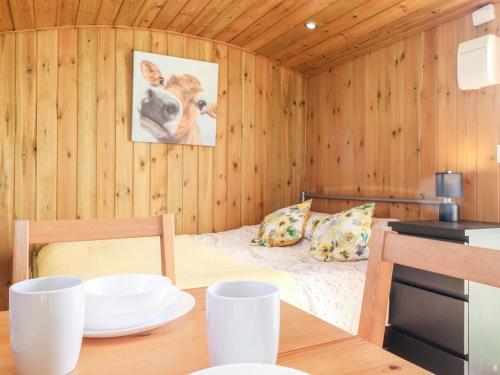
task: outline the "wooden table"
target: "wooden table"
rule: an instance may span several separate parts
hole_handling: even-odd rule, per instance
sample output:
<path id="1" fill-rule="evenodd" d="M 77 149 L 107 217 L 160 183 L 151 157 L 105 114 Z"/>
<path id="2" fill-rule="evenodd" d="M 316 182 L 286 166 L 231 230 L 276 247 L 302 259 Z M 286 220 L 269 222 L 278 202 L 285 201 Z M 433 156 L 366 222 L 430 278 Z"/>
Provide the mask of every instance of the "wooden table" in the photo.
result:
<path id="1" fill-rule="evenodd" d="M 205 323 L 205 288 L 187 290 L 196 298 L 196 305 L 192 311 L 183 317 L 162 327 L 142 335 L 105 339 L 85 339 L 75 374 L 138 374 L 142 375 L 151 374 L 187 374 L 192 371 L 209 367 L 209 362 Z M 281 331 L 278 362 L 283 365 L 299 369 L 312 374 L 362 374 L 386 373 L 423 374 L 425 371 L 394 355 L 296 308 L 288 304 L 282 302 L 281 311 Z M 8 336 L 8 312 L 0 312 L 0 374 L 15 374 Z"/>

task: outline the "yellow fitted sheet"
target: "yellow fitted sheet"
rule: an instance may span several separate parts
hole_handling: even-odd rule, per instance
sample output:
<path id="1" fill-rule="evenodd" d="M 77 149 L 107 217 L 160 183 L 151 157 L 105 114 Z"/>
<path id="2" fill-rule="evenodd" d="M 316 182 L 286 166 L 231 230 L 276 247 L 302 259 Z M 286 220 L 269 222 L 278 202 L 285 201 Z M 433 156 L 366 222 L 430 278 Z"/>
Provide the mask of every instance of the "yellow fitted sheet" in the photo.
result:
<path id="1" fill-rule="evenodd" d="M 84 279 L 88 279 L 106 275 L 130 273 L 142 273 L 161 274 L 159 245 L 159 237 L 61 243 L 55 243 L 44 246 L 38 253 L 36 260 L 37 277 L 60 275 L 75 276 Z M 284 271 L 258 266 L 218 250 L 193 239 L 187 235 L 175 236 L 175 263 L 177 286 L 184 289 L 207 286 L 218 282 L 236 280 L 255 280 L 271 282 L 279 287 L 282 299 L 294 305 L 299 305 L 298 287 L 296 281 L 291 275 Z"/>

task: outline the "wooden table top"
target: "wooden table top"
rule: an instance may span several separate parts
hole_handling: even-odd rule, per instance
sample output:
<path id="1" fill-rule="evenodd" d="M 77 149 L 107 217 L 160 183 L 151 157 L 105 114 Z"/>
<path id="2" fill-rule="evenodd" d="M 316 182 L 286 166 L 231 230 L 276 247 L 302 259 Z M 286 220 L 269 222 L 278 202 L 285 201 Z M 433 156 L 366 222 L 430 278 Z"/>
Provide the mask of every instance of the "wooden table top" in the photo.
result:
<path id="1" fill-rule="evenodd" d="M 75 374 L 141 374 L 186 374 L 199 369 L 209 367 L 209 361 L 205 323 L 205 288 L 187 290 L 196 298 L 196 304 L 193 310 L 183 317 L 155 330 L 141 335 L 104 339 L 84 339 L 82 349 Z M 282 301 L 281 312 L 281 325 L 278 363 L 314 374 L 365 374 L 388 373 L 421 374 L 427 372 L 390 353 L 348 333 Z M 8 312 L 0 312 L 0 374 L 14 374 L 15 370 L 11 353 L 8 334 Z"/>

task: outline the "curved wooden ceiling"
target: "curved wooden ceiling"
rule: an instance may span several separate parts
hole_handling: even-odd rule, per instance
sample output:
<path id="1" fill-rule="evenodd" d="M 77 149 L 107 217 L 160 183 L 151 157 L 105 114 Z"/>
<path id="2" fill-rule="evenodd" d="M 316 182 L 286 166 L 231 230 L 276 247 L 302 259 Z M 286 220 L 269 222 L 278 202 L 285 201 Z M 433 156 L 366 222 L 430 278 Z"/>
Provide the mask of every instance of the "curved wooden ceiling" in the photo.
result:
<path id="1" fill-rule="evenodd" d="M 237 45 L 268 57 L 307 75 L 314 74 L 418 32 L 464 14 L 484 4 L 500 1 L 474 0 L 0 0 L 0 31 L 21 30 L 72 25 L 115 25 L 167 30 L 199 36 Z M 304 24 L 311 19 L 318 24 L 318 28 L 313 31 L 305 29 Z"/>

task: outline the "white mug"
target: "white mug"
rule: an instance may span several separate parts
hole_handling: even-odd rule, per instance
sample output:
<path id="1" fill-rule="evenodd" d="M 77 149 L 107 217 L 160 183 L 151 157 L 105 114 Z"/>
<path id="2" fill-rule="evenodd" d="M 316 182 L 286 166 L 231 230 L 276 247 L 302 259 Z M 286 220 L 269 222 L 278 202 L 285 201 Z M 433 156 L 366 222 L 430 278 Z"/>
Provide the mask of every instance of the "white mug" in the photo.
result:
<path id="1" fill-rule="evenodd" d="M 47 277 L 23 281 L 12 285 L 9 289 L 9 308 L 10 340 L 17 372 L 22 375 L 41 374 L 59 375 L 66 374 L 73 370 L 76 366 L 82 343 L 84 319 L 84 294 L 83 283 L 81 279 L 69 277 Z"/>
<path id="2" fill-rule="evenodd" d="M 217 284 L 208 287 L 206 294 L 206 310 L 208 341 L 210 359 L 212 366 L 234 363 L 262 363 L 275 364 L 277 359 L 279 339 L 280 317 L 280 303 L 279 290 L 274 284 L 252 281 L 236 281 Z"/>

